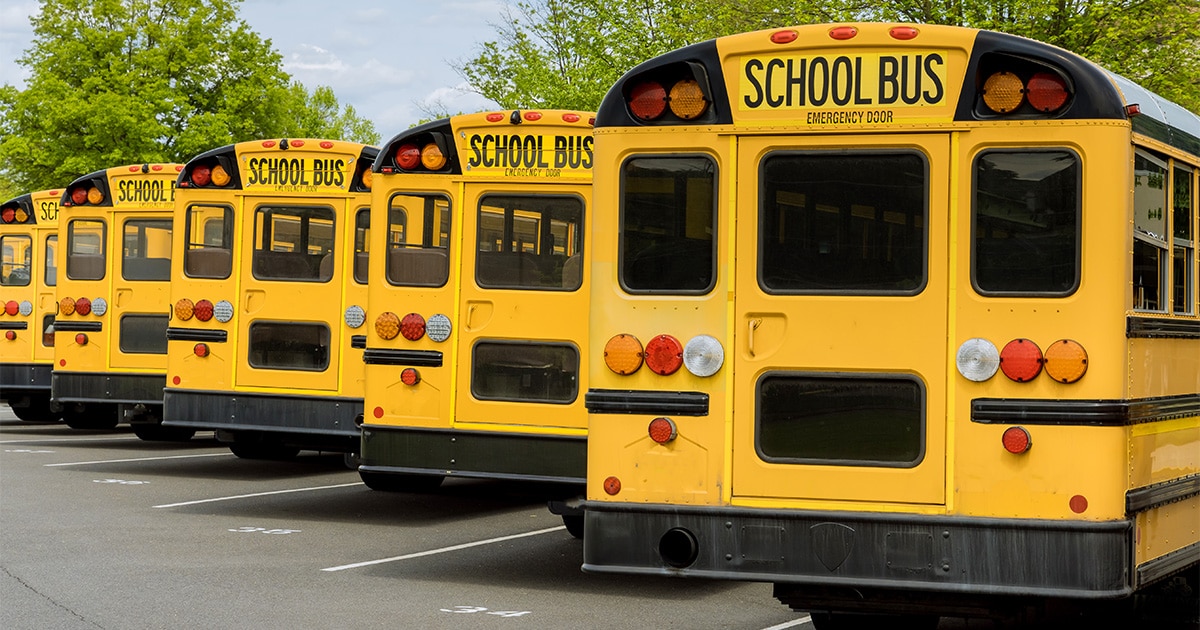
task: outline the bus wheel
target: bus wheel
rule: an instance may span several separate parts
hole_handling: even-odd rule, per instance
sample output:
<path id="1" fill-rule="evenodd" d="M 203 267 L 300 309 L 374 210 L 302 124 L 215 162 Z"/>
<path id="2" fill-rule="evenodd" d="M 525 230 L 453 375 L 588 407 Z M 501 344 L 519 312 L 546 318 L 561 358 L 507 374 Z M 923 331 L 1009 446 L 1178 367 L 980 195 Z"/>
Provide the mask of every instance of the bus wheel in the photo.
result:
<path id="1" fill-rule="evenodd" d="M 182 427 L 166 427 L 159 424 L 134 424 L 132 427 L 135 434 L 139 439 L 146 441 L 161 441 L 184 442 L 191 440 L 195 434 L 195 430 Z"/>
<path id="2" fill-rule="evenodd" d="M 411 492 L 416 493 L 427 492 L 437 489 L 444 480 L 444 476 L 436 475 L 422 475 L 383 473 L 364 471 L 360 469 L 359 474 L 364 484 L 373 490 L 384 492 Z"/>
<path id="3" fill-rule="evenodd" d="M 932 615 L 894 615 L 836 612 L 810 612 L 813 627 L 817 630 L 871 630 L 879 628 L 887 628 L 891 630 L 936 630 L 940 620 L 940 616 Z"/>
<path id="4" fill-rule="evenodd" d="M 28 406 L 10 406 L 14 414 L 19 419 L 25 422 L 38 423 L 58 422 L 62 416 L 61 412 L 52 411 L 49 396 L 37 396 L 31 397 Z"/>
<path id="5" fill-rule="evenodd" d="M 229 444 L 230 451 L 239 458 L 259 460 L 290 460 L 295 458 L 301 449 L 295 447 L 291 447 L 280 444 L 264 443 L 235 443 Z"/>
<path id="6" fill-rule="evenodd" d="M 563 514 L 561 518 L 569 534 L 576 539 L 584 539 L 584 516 L 581 514 Z"/>
<path id="7" fill-rule="evenodd" d="M 63 410 L 63 418 L 67 425 L 73 429 L 90 430 L 114 429 L 119 423 L 118 409 L 116 405 L 104 404 L 97 405 L 70 405 Z"/>

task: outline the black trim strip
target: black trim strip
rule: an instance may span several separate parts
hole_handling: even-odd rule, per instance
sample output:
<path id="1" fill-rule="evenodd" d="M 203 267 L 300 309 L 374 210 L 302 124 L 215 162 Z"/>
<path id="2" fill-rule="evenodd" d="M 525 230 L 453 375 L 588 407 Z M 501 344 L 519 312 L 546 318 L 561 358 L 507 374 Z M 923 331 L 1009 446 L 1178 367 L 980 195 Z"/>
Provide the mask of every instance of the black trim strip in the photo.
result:
<path id="1" fill-rule="evenodd" d="M 1200 542 L 1197 542 L 1137 566 L 1138 586 L 1141 587 L 1165 577 L 1172 575 L 1185 568 L 1200 561 Z"/>
<path id="2" fill-rule="evenodd" d="M 1156 508 L 1166 504 L 1182 500 L 1200 494 L 1200 474 L 1195 474 L 1131 490 L 1126 493 L 1126 511 L 1128 515 Z"/>
<path id="3" fill-rule="evenodd" d="M 228 332 L 224 330 L 179 328 L 173 327 L 169 327 L 166 332 L 166 337 L 168 341 L 185 341 L 214 342 L 223 343 L 228 341 Z"/>
<path id="4" fill-rule="evenodd" d="M 28 329 L 28 323 L 24 321 L 16 322 L 7 321 L 5 322 L 0 322 L 0 330 L 24 330 Z"/>
<path id="5" fill-rule="evenodd" d="M 103 326 L 102 322 L 94 321 L 69 321 L 56 319 L 53 325 L 55 332 L 99 332 L 103 330 Z"/>
<path id="6" fill-rule="evenodd" d="M 689 416 L 705 416 L 709 414 L 709 395 L 702 392 L 614 390 L 593 389 L 588 391 L 585 397 L 585 405 L 589 413 L 632 414 L 665 414 Z"/>
<path id="7" fill-rule="evenodd" d="M 1126 338 L 1189 338 L 1200 339 L 1200 320 L 1155 318 L 1130 316 L 1127 320 Z"/>
<path id="8" fill-rule="evenodd" d="M 1032 424 L 1072 426 L 1124 426 L 1200 415 L 1200 394 L 1185 395 L 1125 400 L 1052 400 L 1010 399 L 976 399 L 972 401 L 971 420 L 978 423 Z"/>
<path id="9" fill-rule="evenodd" d="M 399 365 L 425 367 L 441 367 L 443 363 L 443 353 L 439 351 L 415 350 L 403 350 L 376 348 L 364 348 L 363 360 L 364 364 L 389 365 Z"/>
<path id="10" fill-rule="evenodd" d="M 365 349 L 366 347 L 367 338 L 366 335 L 351 335 L 350 345 L 352 349 Z"/>

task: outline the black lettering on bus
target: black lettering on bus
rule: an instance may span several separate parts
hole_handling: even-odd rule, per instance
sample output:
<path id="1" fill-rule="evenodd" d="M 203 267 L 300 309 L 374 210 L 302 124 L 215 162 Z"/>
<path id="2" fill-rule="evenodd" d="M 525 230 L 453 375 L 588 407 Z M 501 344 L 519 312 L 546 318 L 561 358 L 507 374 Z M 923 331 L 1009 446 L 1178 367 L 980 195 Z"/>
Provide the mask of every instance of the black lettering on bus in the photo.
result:
<path id="1" fill-rule="evenodd" d="M 800 70 L 798 76 L 794 71 L 793 59 L 788 59 L 787 63 L 786 98 L 786 103 L 789 107 L 793 106 L 793 94 L 798 88 L 799 102 L 796 106 L 804 107 L 806 99 L 804 85 L 807 63 L 806 59 L 800 58 Z"/>
<path id="2" fill-rule="evenodd" d="M 260 180 L 258 166 L 259 158 L 250 158 L 247 163 L 247 172 L 246 185 L 249 186 L 258 184 Z"/>
<path id="3" fill-rule="evenodd" d="M 766 69 L 765 81 L 767 92 L 766 99 L 768 107 L 777 108 L 784 104 L 785 100 L 784 96 L 772 97 L 772 88 L 774 83 L 772 79 L 772 72 L 773 68 L 778 68 L 785 69 L 786 67 L 783 61 L 779 59 L 772 59 L 767 62 Z"/>
<path id="4" fill-rule="evenodd" d="M 586 136 L 582 138 L 583 156 L 581 163 L 581 168 L 590 169 L 593 165 L 593 150 L 594 138 L 591 136 Z"/>
<path id="5" fill-rule="evenodd" d="M 763 86 L 758 80 L 754 72 L 763 70 L 763 65 L 761 61 L 757 59 L 750 59 L 745 66 L 745 76 L 753 88 L 754 92 L 753 99 L 750 95 L 744 96 L 744 102 L 747 107 L 752 108 L 757 108 L 762 105 L 764 98 Z"/>
<path id="6" fill-rule="evenodd" d="M 473 167 L 477 167 L 481 166 L 483 157 L 480 142 L 481 139 L 479 134 L 473 134 L 469 140 L 469 147 L 472 153 L 472 156 L 468 158 L 468 166 Z"/>
<path id="7" fill-rule="evenodd" d="M 838 56 L 833 63 L 831 79 L 832 97 L 835 104 L 839 106 L 847 105 L 851 100 L 853 89 L 853 85 L 856 81 L 856 77 L 853 71 L 850 59 L 845 56 Z"/>
<path id="8" fill-rule="evenodd" d="M 828 62 L 824 57 L 815 57 L 809 67 L 809 77 L 808 83 L 809 99 L 812 106 L 818 107 L 823 106 L 828 99 L 830 90 L 830 70 Z M 817 78 L 821 79 L 821 90 L 818 94 L 816 84 Z"/>
<path id="9" fill-rule="evenodd" d="M 508 138 L 508 149 L 506 155 L 507 161 L 505 167 L 515 167 L 520 165 L 521 159 L 520 151 L 521 147 L 521 137 L 514 134 Z"/>
<path id="10" fill-rule="evenodd" d="M 40 210 L 40 219 L 49 221 L 53 221 L 57 220 L 59 205 L 57 201 L 47 201 L 41 203 Z"/>
<path id="11" fill-rule="evenodd" d="M 897 80 L 898 68 L 899 64 L 896 58 L 891 56 L 881 56 L 879 62 L 879 85 L 878 92 L 879 103 L 884 105 L 895 103 L 899 95 L 899 88 Z"/>
<path id="12" fill-rule="evenodd" d="M 944 89 L 940 80 L 933 68 L 934 64 L 940 66 L 944 65 L 944 60 L 941 55 L 935 53 L 926 57 L 924 66 L 926 75 L 928 76 L 934 88 L 934 92 L 926 91 L 924 94 L 925 102 L 932 104 L 940 103 L 944 95 Z"/>
<path id="13" fill-rule="evenodd" d="M 854 99 L 855 105 L 867 105 L 872 104 L 872 100 L 862 96 L 862 85 L 863 81 L 862 64 L 862 57 L 855 57 L 855 64 Z"/>
<path id="14" fill-rule="evenodd" d="M 913 80 L 910 85 L 909 76 L 909 57 L 903 57 L 901 65 L 901 100 L 908 105 L 914 105 L 919 101 L 921 96 L 922 60 L 922 55 L 916 55 L 914 66 L 912 69 Z M 910 95 L 908 89 L 910 86 L 914 89 Z"/>

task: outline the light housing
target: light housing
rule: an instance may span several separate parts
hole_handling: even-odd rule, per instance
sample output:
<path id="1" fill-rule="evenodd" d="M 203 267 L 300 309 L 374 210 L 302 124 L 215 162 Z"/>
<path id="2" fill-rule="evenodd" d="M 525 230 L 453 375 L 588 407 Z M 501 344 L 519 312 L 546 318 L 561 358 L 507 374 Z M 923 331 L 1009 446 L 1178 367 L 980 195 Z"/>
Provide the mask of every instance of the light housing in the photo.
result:
<path id="1" fill-rule="evenodd" d="M 85 316 L 91 314 L 91 299 L 84 297 L 82 297 L 75 300 L 75 312 L 79 315 Z"/>
<path id="2" fill-rule="evenodd" d="M 1047 374 L 1057 382 L 1068 384 L 1077 382 L 1086 374 L 1088 363 L 1087 351 L 1076 341 L 1068 339 L 1062 339 L 1052 343 L 1047 349 L 1045 355 L 1045 367 Z"/>
<path id="3" fill-rule="evenodd" d="M 182 298 L 177 301 L 174 307 L 174 311 L 175 317 L 182 321 L 189 321 L 194 315 L 194 303 L 190 300 L 186 298 Z"/>
<path id="4" fill-rule="evenodd" d="M 71 315 L 75 313 L 75 300 L 70 297 L 63 297 L 59 302 L 59 314 L 66 315 Z"/>
<path id="5" fill-rule="evenodd" d="M 676 425 L 671 419 L 664 417 L 657 417 L 652 420 L 647 427 L 647 431 L 651 440 L 659 444 L 666 444 L 674 440 L 678 434 Z"/>
<path id="6" fill-rule="evenodd" d="M 91 310 L 92 314 L 99 317 L 105 315 L 108 307 L 107 302 L 103 297 L 98 297 L 91 301 Z"/>
<path id="7" fill-rule="evenodd" d="M 405 385 L 410 386 L 414 386 L 420 383 L 421 379 L 419 371 L 415 368 L 408 367 L 402 370 L 400 377 L 401 382 Z"/>
<path id="8" fill-rule="evenodd" d="M 635 373 L 642 366 L 645 356 L 643 348 L 639 340 L 632 335 L 622 333 L 614 336 L 606 343 L 603 356 L 606 366 L 612 371 L 620 375 L 627 375 Z"/>
<path id="9" fill-rule="evenodd" d="M 409 313 L 402 318 L 400 322 L 400 334 L 406 339 L 412 341 L 416 341 L 422 338 L 425 334 L 426 327 L 424 318 L 420 314 L 414 313 Z"/>
<path id="10" fill-rule="evenodd" d="M 426 323 L 426 334 L 430 340 L 440 343 L 449 339 L 452 333 L 452 323 L 448 316 L 441 314 L 435 314 L 430 317 Z"/>
<path id="11" fill-rule="evenodd" d="M 210 356 L 210 350 L 209 346 L 205 343 L 201 342 L 194 345 L 193 350 L 193 354 L 198 357 L 203 358 Z"/>
<path id="12" fill-rule="evenodd" d="M 653 372 L 664 376 L 673 374 L 683 365 L 683 348 L 681 343 L 671 335 L 661 334 L 648 341 L 645 348 L 645 363 Z"/>
<path id="13" fill-rule="evenodd" d="M 226 323 L 230 321 L 234 314 L 234 308 L 231 302 L 227 300 L 219 300 L 213 307 L 214 318 L 221 323 Z"/>
<path id="14" fill-rule="evenodd" d="M 961 344 L 956 355 L 956 364 L 959 374 L 970 381 L 979 382 L 987 381 L 995 375 L 999 368 L 1000 356 L 996 346 L 986 339 L 978 338 L 971 338 Z"/>
<path id="15" fill-rule="evenodd" d="M 1006 429 L 1002 435 L 1002 444 L 1006 451 L 1015 454 L 1022 454 L 1030 450 L 1032 443 L 1031 437 L 1029 433 L 1024 427 L 1018 426 L 1014 426 Z"/>
<path id="16" fill-rule="evenodd" d="M 723 365 L 724 359 L 723 346 L 716 338 L 708 335 L 699 335 L 689 340 L 683 349 L 683 364 L 690 373 L 699 377 L 709 377 L 719 371 Z"/>
<path id="17" fill-rule="evenodd" d="M 347 307 L 344 313 L 344 320 L 347 326 L 353 329 L 356 329 L 362 326 L 365 322 L 365 311 L 359 305 L 352 305 Z"/>
<path id="18" fill-rule="evenodd" d="M 394 313 L 390 312 L 386 312 L 378 316 L 374 325 L 377 335 L 384 340 L 391 340 L 395 338 L 399 335 L 400 322 L 399 317 Z"/>
<path id="19" fill-rule="evenodd" d="M 214 314 L 214 306 L 212 302 L 206 299 L 201 299 L 194 304 L 194 314 L 197 320 L 202 322 L 206 322 L 212 319 Z"/>
<path id="20" fill-rule="evenodd" d="M 1000 369 L 1010 379 L 1017 382 L 1029 382 L 1041 372 L 1044 363 L 1041 349 L 1029 339 L 1019 338 L 1009 342 L 1000 352 Z"/>

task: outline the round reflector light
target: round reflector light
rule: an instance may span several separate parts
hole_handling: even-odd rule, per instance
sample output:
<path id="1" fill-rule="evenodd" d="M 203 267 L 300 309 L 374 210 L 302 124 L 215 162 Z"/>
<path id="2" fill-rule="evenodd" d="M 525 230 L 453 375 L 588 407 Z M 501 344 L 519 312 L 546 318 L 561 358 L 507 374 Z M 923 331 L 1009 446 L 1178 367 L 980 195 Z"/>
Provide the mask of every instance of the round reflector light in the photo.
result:
<path id="1" fill-rule="evenodd" d="M 208 185 L 211 181 L 211 168 L 207 166 L 201 165 L 193 168 L 191 172 L 191 181 L 194 185 L 203 187 Z"/>
<path id="2" fill-rule="evenodd" d="M 0 222 L 7 223 L 11 223 L 15 222 L 15 217 L 16 213 L 15 208 L 11 207 L 0 209 Z"/>
<path id="3" fill-rule="evenodd" d="M 29 214 L 22 208 L 16 208 L 13 214 L 13 220 L 17 223 L 25 223 L 29 218 Z"/>
<path id="4" fill-rule="evenodd" d="M 390 340 L 396 338 L 399 333 L 400 321 L 398 316 L 391 312 L 385 312 L 378 317 L 375 323 L 375 330 L 378 336 L 385 340 Z"/>
<path id="5" fill-rule="evenodd" d="M 194 316 L 194 303 L 190 300 L 185 298 L 177 301 L 174 308 L 174 313 L 177 318 L 182 321 L 188 321 Z"/>
<path id="6" fill-rule="evenodd" d="M 403 384 L 410 386 L 414 386 L 420 383 L 421 379 L 419 371 L 414 368 L 405 368 L 401 373 L 400 379 Z"/>
<path id="7" fill-rule="evenodd" d="M 603 487 L 605 492 L 610 495 L 615 495 L 619 493 L 621 489 L 621 481 L 616 476 L 608 476 L 603 483 Z"/>
<path id="8" fill-rule="evenodd" d="M 87 190 L 84 188 L 76 188 L 71 193 L 71 199 L 75 205 L 81 205 L 87 202 L 88 196 Z"/>
<path id="9" fill-rule="evenodd" d="M 1047 113 L 1056 111 L 1064 105 L 1068 97 L 1066 82 L 1058 75 L 1047 72 L 1040 72 L 1033 75 L 1027 83 L 1027 98 L 1031 106 L 1039 111 Z"/>
<path id="10" fill-rule="evenodd" d="M 368 190 L 372 189 L 373 183 L 373 171 L 369 168 L 365 168 L 362 172 L 360 179 L 362 186 Z"/>
<path id="11" fill-rule="evenodd" d="M 425 333 L 425 321 L 423 317 L 416 313 L 409 313 L 400 320 L 400 332 L 403 337 L 411 341 L 416 341 L 423 337 Z"/>
<path id="12" fill-rule="evenodd" d="M 672 112 L 678 117 L 685 120 L 692 120 L 699 117 L 707 110 L 708 104 L 697 81 L 693 79 L 688 79 L 677 82 L 671 89 L 669 104 Z"/>
<path id="13" fill-rule="evenodd" d="M 1021 105 L 1024 99 L 1024 86 L 1020 78 L 1008 71 L 1002 71 L 993 74 L 986 79 L 982 91 L 983 100 L 986 106 L 994 112 L 1003 114 L 1011 112 Z"/>
<path id="14" fill-rule="evenodd" d="M 1043 364 L 1042 350 L 1035 343 L 1028 339 L 1019 338 L 1011 341 L 1000 351 L 1000 368 L 1009 379 L 1018 382 L 1028 382 L 1037 376 L 1041 371 Z"/>
<path id="15" fill-rule="evenodd" d="M 352 305 L 347 307 L 344 313 L 344 320 L 347 326 L 353 329 L 356 329 L 362 326 L 365 322 L 365 311 L 359 305 Z"/>
<path id="16" fill-rule="evenodd" d="M 212 185 L 223 187 L 230 183 L 231 179 L 231 176 L 222 165 L 218 165 L 212 168 L 210 176 Z"/>
<path id="17" fill-rule="evenodd" d="M 1087 510 L 1088 506 L 1088 500 L 1082 495 L 1073 495 L 1069 501 L 1069 506 L 1072 511 L 1078 514 L 1081 514 Z"/>
<path id="18" fill-rule="evenodd" d="M 89 315 L 91 312 L 91 300 L 85 297 L 80 297 L 75 302 L 75 312 L 80 315 Z"/>
<path id="19" fill-rule="evenodd" d="M 956 357 L 956 365 L 959 372 L 964 378 L 976 382 L 983 382 L 994 376 L 999 367 L 1000 360 L 998 350 L 990 341 L 980 338 L 972 338 L 963 342 L 958 349 Z"/>
<path id="20" fill-rule="evenodd" d="M 654 120 L 660 117 L 666 109 L 667 105 L 666 99 L 667 95 L 666 91 L 662 85 L 653 81 L 637 84 L 631 91 L 629 98 L 629 107 L 634 116 L 643 120 Z"/>
<path id="21" fill-rule="evenodd" d="M 1081 379 L 1087 371 L 1088 358 L 1086 350 L 1077 341 L 1066 339 L 1053 342 L 1047 349 L 1045 355 L 1045 367 L 1048 375 L 1055 380 L 1062 383 L 1074 383 Z"/>
<path id="22" fill-rule="evenodd" d="M 422 165 L 429 170 L 434 171 L 441 170 L 446 165 L 447 159 L 438 146 L 433 143 L 429 143 L 422 148 L 420 156 Z"/>
<path id="23" fill-rule="evenodd" d="M 648 434 L 651 439 L 659 444 L 665 444 L 673 440 L 677 437 L 677 429 L 675 423 L 668 418 L 663 417 L 659 417 L 652 420 L 648 426 Z"/>
<path id="24" fill-rule="evenodd" d="M 6 339 L 11 341 L 16 339 L 16 332 L 12 330 L 6 330 L 5 335 Z"/>
<path id="25" fill-rule="evenodd" d="M 723 364 L 724 354 L 722 344 L 715 338 L 708 335 L 700 335 L 690 339 L 684 347 L 683 356 L 683 362 L 688 371 L 697 377 L 708 377 L 719 371 Z"/>
<path id="26" fill-rule="evenodd" d="M 195 356 L 203 358 L 209 356 L 210 352 L 210 349 L 208 345 L 204 343 L 196 343 L 193 349 L 193 352 Z"/>
<path id="27" fill-rule="evenodd" d="M 230 321 L 234 314 L 234 309 L 232 304 L 227 300 L 221 300 L 214 305 L 213 310 L 215 319 L 221 323 L 226 323 Z"/>
<path id="28" fill-rule="evenodd" d="M 91 301 L 91 312 L 96 316 L 103 316 L 107 311 L 107 301 L 102 297 L 98 297 Z"/>
<path id="29" fill-rule="evenodd" d="M 410 144 L 403 144 L 395 151 L 395 160 L 398 167 L 407 170 L 414 170 L 421 162 L 421 154 L 420 150 L 416 145 Z"/>
<path id="30" fill-rule="evenodd" d="M 668 375 L 675 373 L 683 364 L 683 348 L 679 341 L 670 335 L 658 335 L 646 344 L 645 353 L 645 360 L 648 367 L 657 374 Z"/>
<path id="31" fill-rule="evenodd" d="M 83 346 L 88 344 L 88 336 L 84 333 L 76 333 L 75 340 L 77 344 Z"/>
<path id="32" fill-rule="evenodd" d="M 75 299 L 68 297 L 64 297 L 59 302 L 59 313 L 63 315 L 72 315 L 75 311 Z"/>
<path id="33" fill-rule="evenodd" d="M 24 316 L 28 316 L 32 314 L 33 310 L 33 306 L 31 301 L 27 300 L 23 300 L 18 307 L 18 311 L 20 315 Z"/>
<path id="34" fill-rule="evenodd" d="M 1032 443 L 1030 434 L 1024 427 L 1017 426 L 1007 428 L 1002 435 L 1002 443 L 1006 451 L 1015 454 L 1021 454 L 1027 452 L 1031 447 Z"/>
<path id="35" fill-rule="evenodd" d="M 10 300 L 5 303 L 4 312 L 10 316 L 14 316 L 18 314 L 20 310 L 20 304 L 14 300 Z"/>
<path id="36" fill-rule="evenodd" d="M 196 302 L 194 306 L 194 315 L 199 321 L 206 322 L 212 319 L 214 314 L 214 305 L 208 299 L 203 299 Z"/>
<path id="37" fill-rule="evenodd" d="M 443 314 L 435 314 L 430 317 L 426 324 L 426 334 L 432 341 L 440 343 L 446 341 L 450 337 L 452 330 L 452 325 L 449 317 Z"/>
<path id="38" fill-rule="evenodd" d="M 91 187 L 87 193 L 87 198 L 88 202 L 94 205 L 98 205 L 104 201 L 104 194 L 98 187 Z"/>
<path id="39" fill-rule="evenodd" d="M 644 358 L 644 352 L 640 342 L 635 336 L 624 334 L 618 334 L 610 339 L 606 344 L 604 350 L 604 358 L 606 366 L 612 371 L 621 375 L 629 375 L 640 369 Z"/>

